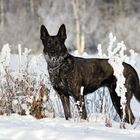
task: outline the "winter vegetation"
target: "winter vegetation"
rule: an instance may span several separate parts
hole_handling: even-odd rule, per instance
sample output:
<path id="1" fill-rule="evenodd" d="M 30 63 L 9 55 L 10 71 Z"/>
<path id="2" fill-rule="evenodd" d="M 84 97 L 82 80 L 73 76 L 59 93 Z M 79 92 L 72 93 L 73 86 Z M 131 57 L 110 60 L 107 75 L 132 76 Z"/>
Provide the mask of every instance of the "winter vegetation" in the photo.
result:
<path id="1" fill-rule="evenodd" d="M 17 55 L 16 57 L 10 55 L 12 54 L 10 53 L 11 49 L 10 46 L 8 44 L 4 45 L 2 51 L 1 50 L 0 64 L 0 68 L 1 72 L 0 75 L 1 79 L 0 86 L 0 104 L 1 102 L 0 109 L 0 114 L 2 115 L 7 114 L 5 115 L 9 115 L 12 113 L 16 113 L 22 115 L 31 114 L 37 116 L 37 118 L 40 118 L 45 117 L 43 102 L 47 100 L 48 93 L 46 85 L 44 82 L 45 75 L 46 73 L 41 71 L 37 69 L 38 61 L 40 60 L 40 56 L 37 56 L 37 58 L 33 57 L 31 58 L 30 54 L 29 56 L 30 50 L 26 49 L 25 49 L 23 53 L 21 52 L 21 48 L 20 44 L 18 47 L 19 51 L 18 57 Z M 12 57 L 15 57 L 12 59 L 14 59 L 15 66 L 11 65 L 11 61 Z M 40 116 L 38 116 L 38 111 L 40 112 Z M 36 107 L 36 110 L 32 109 Z M 14 69 L 11 68 L 15 67 L 14 68 Z"/>

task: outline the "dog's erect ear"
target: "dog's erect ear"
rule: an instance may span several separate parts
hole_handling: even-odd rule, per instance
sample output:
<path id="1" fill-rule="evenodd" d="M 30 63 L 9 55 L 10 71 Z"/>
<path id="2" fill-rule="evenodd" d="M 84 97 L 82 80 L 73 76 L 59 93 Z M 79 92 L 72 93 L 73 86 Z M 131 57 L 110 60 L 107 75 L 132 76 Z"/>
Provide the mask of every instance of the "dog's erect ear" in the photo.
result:
<path id="1" fill-rule="evenodd" d="M 40 39 L 46 39 L 49 35 L 49 34 L 45 26 L 43 25 L 41 25 L 40 32 Z"/>
<path id="2" fill-rule="evenodd" d="M 67 37 L 66 33 L 66 29 L 64 24 L 63 23 L 60 27 L 57 35 L 64 41 L 65 41 Z"/>

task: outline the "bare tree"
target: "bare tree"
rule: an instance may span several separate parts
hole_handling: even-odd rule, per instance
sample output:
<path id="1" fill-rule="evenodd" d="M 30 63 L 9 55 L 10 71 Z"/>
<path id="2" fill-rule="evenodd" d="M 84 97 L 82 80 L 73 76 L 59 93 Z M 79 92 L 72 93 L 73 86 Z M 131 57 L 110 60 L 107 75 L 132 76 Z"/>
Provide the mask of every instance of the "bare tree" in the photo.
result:
<path id="1" fill-rule="evenodd" d="M 88 0 L 72 0 L 73 10 L 74 15 L 75 19 L 76 29 L 76 47 L 78 51 L 80 54 L 84 52 L 85 48 L 85 37 L 86 33 L 93 33 L 95 31 L 100 18 L 99 10 L 98 10 L 95 0 L 92 1 Z"/>
<path id="2" fill-rule="evenodd" d="M 76 47 L 79 53 L 79 54 L 83 53 L 84 49 L 84 43 L 83 46 L 81 46 L 82 44 L 83 38 L 81 36 L 81 27 L 80 23 L 79 10 L 79 0 L 72 0 L 73 10 L 75 19 L 76 27 Z"/>
<path id="3" fill-rule="evenodd" d="M 5 17 L 4 4 L 4 0 L 0 0 L 0 23 L 3 27 L 5 18 L 4 15 Z"/>

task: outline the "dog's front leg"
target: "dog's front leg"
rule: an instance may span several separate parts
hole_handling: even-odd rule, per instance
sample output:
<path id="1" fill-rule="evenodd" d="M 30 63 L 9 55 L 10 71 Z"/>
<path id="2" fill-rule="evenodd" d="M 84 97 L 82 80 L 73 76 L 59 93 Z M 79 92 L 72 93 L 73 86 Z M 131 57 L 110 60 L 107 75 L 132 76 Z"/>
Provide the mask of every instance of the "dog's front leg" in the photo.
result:
<path id="1" fill-rule="evenodd" d="M 85 104 L 84 95 L 83 91 L 81 91 L 80 87 L 79 89 L 77 85 L 77 89 L 76 89 L 74 98 L 77 105 L 77 106 L 79 113 L 79 114 L 81 118 L 82 119 L 86 120 L 87 118 L 87 114 Z"/>
<path id="2" fill-rule="evenodd" d="M 70 104 L 70 101 L 69 96 L 63 95 L 65 94 L 60 94 L 60 98 L 63 106 L 64 112 L 64 114 L 67 121 L 69 118 L 71 118 Z"/>
<path id="3" fill-rule="evenodd" d="M 82 119 L 86 120 L 87 118 L 87 114 L 85 104 L 84 95 L 80 95 L 79 98 L 79 103 L 78 108 L 81 119 Z"/>

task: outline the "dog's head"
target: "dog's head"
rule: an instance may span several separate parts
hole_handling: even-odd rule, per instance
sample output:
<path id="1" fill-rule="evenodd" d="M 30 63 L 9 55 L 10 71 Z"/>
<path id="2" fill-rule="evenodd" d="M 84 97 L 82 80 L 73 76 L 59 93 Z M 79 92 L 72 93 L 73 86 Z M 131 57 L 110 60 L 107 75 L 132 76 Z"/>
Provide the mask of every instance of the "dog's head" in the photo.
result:
<path id="1" fill-rule="evenodd" d="M 58 32 L 57 35 L 53 36 L 50 36 L 45 26 L 43 25 L 41 26 L 40 33 L 40 39 L 41 39 L 44 46 L 43 52 L 44 54 L 49 56 L 50 57 L 55 57 L 64 56 L 66 54 L 67 50 L 65 46 L 65 41 L 67 37 L 66 33 L 66 29 L 64 24 L 63 23 L 60 27 Z"/>

